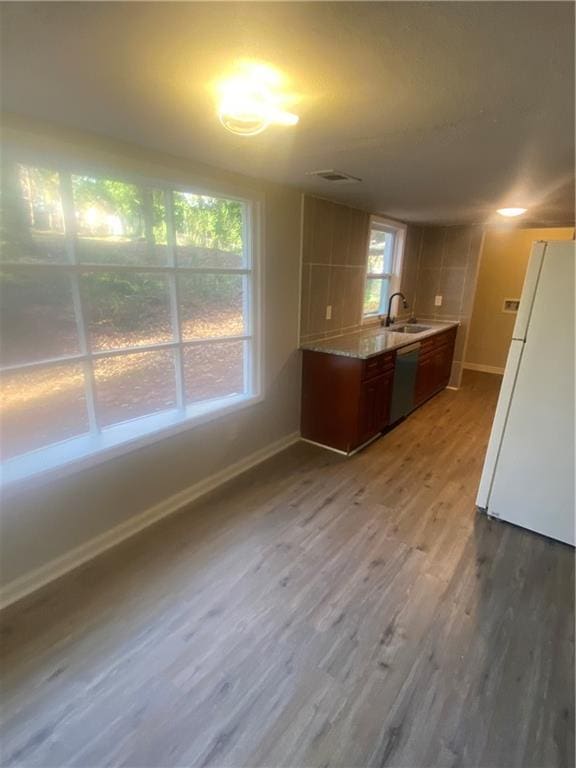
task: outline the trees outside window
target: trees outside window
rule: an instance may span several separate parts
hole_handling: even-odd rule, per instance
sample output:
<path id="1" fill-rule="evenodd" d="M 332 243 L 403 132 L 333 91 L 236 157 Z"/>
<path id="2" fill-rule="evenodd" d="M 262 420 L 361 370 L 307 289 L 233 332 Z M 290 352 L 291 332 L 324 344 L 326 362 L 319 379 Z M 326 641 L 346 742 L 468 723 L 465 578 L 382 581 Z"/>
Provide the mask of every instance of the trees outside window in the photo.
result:
<path id="1" fill-rule="evenodd" d="M 140 419 L 142 432 L 147 432 L 146 417 L 170 412 L 172 420 L 193 418 L 200 405 L 216 408 L 256 394 L 256 362 L 254 358 L 254 270 L 250 241 L 251 202 L 97 176 L 5 160 L 2 174 L 0 306 L 1 448 L 4 462 L 67 440 L 73 455 L 73 441 L 81 438 L 97 451 L 100 436 L 126 422 Z"/>
<path id="2" fill-rule="evenodd" d="M 381 220 L 375 217 L 371 221 L 369 238 L 364 296 L 363 312 L 365 319 L 386 314 L 389 296 L 399 288 L 403 250 L 405 227 Z"/>

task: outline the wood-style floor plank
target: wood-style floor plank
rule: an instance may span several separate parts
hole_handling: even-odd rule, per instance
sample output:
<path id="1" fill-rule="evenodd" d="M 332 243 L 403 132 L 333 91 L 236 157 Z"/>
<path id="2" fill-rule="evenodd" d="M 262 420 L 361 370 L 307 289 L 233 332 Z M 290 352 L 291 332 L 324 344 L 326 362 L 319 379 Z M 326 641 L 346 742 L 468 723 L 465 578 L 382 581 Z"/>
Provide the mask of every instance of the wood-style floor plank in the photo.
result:
<path id="1" fill-rule="evenodd" d="M 445 391 L 360 454 L 347 459 L 301 443 L 3 613 L 2 766 L 167 768 L 171 766 L 249 768 L 309 766 L 344 768 L 359 766 L 506 768 L 568 768 L 574 765 L 574 562 L 571 548 L 476 514 L 474 501 L 499 385 L 498 377 L 468 372 L 460 392 Z"/>

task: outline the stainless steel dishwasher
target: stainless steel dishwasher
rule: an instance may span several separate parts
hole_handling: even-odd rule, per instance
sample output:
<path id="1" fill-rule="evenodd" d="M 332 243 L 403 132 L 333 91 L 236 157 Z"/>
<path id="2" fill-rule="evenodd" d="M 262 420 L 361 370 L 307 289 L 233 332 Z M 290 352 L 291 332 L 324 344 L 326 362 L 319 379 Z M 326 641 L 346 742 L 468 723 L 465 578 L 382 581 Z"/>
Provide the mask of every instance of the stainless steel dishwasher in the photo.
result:
<path id="1" fill-rule="evenodd" d="M 393 424 L 408 415 L 414 409 L 414 396 L 420 348 L 420 342 L 399 349 L 396 354 L 390 417 L 390 423 Z"/>

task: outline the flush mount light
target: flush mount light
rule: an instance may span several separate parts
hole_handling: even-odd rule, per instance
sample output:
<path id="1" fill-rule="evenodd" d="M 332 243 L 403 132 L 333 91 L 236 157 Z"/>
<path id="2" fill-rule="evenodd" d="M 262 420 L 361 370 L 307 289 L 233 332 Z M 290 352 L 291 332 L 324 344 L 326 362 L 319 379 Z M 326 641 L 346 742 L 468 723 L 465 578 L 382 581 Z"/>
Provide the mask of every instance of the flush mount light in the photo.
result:
<path id="1" fill-rule="evenodd" d="M 514 217 L 519 216 L 525 213 L 528 209 L 521 207 L 510 207 L 506 208 L 497 209 L 497 213 L 505 217 Z"/>
<path id="2" fill-rule="evenodd" d="M 236 66 L 233 74 L 218 83 L 217 88 L 219 96 L 218 115 L 221 123 L 228 131 L 241 136 L 253 136 L 263 132 L 271 125 L 293 126 L 298 123 L 299 117 L 285 109 L 294 101 L 294 97 L 285 91 L 285 78 L 275 69 L 259 62 L 241 61 Z"/>

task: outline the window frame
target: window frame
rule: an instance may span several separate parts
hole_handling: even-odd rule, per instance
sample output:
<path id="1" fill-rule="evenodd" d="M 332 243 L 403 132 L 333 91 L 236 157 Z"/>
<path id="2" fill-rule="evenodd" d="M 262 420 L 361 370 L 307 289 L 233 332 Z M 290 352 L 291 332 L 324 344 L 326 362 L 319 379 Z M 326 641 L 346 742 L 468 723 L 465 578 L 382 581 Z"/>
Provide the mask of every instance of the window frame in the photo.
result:
<path id="1" fill-rule="evenodd" d="M 12 457 L 0 463 L 0 485 L 3 489 L 16 488 L 24 481 L 64 476 L 254 405 L 264 399 L 263 362 L 263 284 L 261 251 L 263 240 L 263 198 L 257 194 L 243 195 L 231 184 L 205 182 L 187 183 L 125 171 L 121 162 L 116 167 L 96 162 L 71 161 L 69 157 L 8 148 L 4 154 L 8 162 L 49 169 L 59 174 L 65 232 L 64 239 L 68 261 L 60 263 L 31 263 L 0 260 L 0 269 L 24 272 L 67 275 L 70 281 L 79 345 L 79 353 L 5 366 L 0 369 L 3 374 L 44 369 L 68 363 L 82 364 L 89 431 L 81 435 L 52 443 Z M 92 176 L 111 179 L 164 193 L 167 227 L 167 261 L 164 265 L 100 264 L 79 261 L 72 184 L 72 175 Z M 92 350 L 80 288 L 80 274 L 112 271 L 166 275 L 166 279 L 173 337 L 171 341 L 103 350 Z M 177 407 L 147 414 L 108 426 L 99 426 L 95 411 L 96 396 L 93 364 L 100 359 L 164 350 L 173 351 Z M 221 198 L 241 203 L 243 207 L 243 247 L 244 265 L 238 268 L 198 267 L 178 265 L 171 191 Z M 243 335 L 184 340 L 180 323 L 177 278 L 178 274 L 230 274 L 243 276 L 243 294 L 245 327 Z M 244 344 L 244 392 L 186 404 L 183 352 L 188 347 L 240 341 Z"/>
<path id="2" fill-rule="evenodd" d="M 364 290 L 369 279 L 389 279 L 389 294 L 384 298 L 381 290 L 379 307 L 376 312 L 364 312 L 364 292 L 362 306 L 362 323 L 371 323 L 378 319 L 387 317 L 387 307 L 389 296 L 400 289 L 404 254 L 404 248 L 407 228 L 406 224 L 378 216 L 370 216 L 366 252 L 366 264 L 363 284 Z M 394 238 L 392 268 L 391 272 L 374 273 L 368 272 L 368 267 L 370 247 L 370 237 L 373 230 L 383 231 L 392 234 Z"/>

